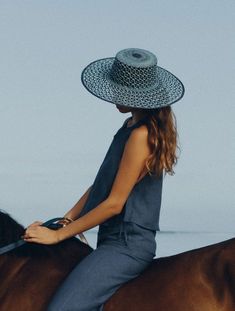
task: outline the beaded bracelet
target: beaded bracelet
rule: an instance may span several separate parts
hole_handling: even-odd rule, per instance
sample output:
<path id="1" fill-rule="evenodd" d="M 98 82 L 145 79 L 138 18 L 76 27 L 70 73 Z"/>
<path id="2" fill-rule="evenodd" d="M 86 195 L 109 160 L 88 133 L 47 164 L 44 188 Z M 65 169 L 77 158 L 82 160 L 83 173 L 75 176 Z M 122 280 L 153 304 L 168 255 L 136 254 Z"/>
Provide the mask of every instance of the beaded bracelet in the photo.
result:
<path id="1" fill-rule="evenodd" d="M 64 227 L 68 225 L 68 224 L 74 221 L 74 220 L 68 217 L 63 217 L 63 219 L 58 222 L 64 225 L 62 226 Z"/>
<path id="2" fill-rule="evenodd" d="M 64 217 L 64 219 L 70 221 L 68 222 L 73 222 L 74 220 L 68 217 Z"/>

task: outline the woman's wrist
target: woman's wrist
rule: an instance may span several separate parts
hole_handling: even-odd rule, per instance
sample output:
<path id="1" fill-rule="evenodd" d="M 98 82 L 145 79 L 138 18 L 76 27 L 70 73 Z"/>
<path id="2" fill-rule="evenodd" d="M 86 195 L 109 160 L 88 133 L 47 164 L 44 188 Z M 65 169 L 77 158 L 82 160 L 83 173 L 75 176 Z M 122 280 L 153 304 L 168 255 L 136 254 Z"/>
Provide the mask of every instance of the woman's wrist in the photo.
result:
<path id="1" fill-rule="evenodd" d="M 58 242 L 60 242 L 67 239 L 73 235 L 69 234 L 68 235 L 68 231 L 67 229 L 69 228 L 68 224 L 70 223 L 63 225 L 64 226 L 56 231 L 57 233 L 57 238 Z"/>
<path id="2" fill-rule="evenodd" d="M 60 224 L 61 224 L 64 226 L 56 231 L 57 235 L 57 241 L 60 242 L 66 239 L 67 238 L 64 234 L 64 230 L 63 229 L 68 225 L 74 221 L 72 219 L 68 217 L 64 217 L 60 222 Z"/>

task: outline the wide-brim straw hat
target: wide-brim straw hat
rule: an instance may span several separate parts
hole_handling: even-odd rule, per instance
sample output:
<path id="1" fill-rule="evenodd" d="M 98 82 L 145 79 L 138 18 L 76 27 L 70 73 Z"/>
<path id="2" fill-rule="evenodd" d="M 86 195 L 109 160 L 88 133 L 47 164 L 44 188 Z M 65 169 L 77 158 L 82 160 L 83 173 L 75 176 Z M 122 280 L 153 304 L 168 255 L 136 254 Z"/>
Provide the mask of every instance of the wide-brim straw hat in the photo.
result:
<path id="1" fill-rule="evenodd" d="M 81 80 L 86 89 L 91 93 L 99 98 L 111 103 L 131 107 L 149 109 L 157 108 L 173 104 L 180 100 L 183 96 L 185 91 L 184 85 L 177 77 L 167 70 L 157 65 L 157 57 L 151 52 L 143 49 L 135 48 L 128 48 L 118 52 L 115 57 L 109 57 L 96 60 L 92 62 L 83 69 L 81 76 Z"/>

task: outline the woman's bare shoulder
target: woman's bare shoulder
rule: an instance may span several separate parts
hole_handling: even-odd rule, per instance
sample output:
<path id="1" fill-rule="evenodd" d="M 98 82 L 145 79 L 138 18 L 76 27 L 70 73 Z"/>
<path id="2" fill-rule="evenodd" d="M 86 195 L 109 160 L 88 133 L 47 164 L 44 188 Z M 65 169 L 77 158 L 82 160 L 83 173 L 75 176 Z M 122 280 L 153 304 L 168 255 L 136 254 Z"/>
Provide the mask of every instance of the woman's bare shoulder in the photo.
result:
<path id="1" fill-rule="evenodd" d="M 147 125 L 143 124 L 142 125 L 132 130 L 131 136 L 134 137 L 132 136 L 136 137 L 137 140 L 139 138 L 137 137 L 142 138 L 147 138 L 148 134 L 148 129 Z"/>

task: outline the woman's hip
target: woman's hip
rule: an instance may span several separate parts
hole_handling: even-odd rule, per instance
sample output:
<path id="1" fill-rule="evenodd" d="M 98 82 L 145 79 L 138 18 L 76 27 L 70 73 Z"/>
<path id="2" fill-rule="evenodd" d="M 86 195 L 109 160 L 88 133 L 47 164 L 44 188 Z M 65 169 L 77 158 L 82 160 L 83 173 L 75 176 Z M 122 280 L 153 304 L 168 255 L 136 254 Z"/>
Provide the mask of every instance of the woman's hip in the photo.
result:
<path id="1" fill-rule="evenodd" d="M 157 248 L 155 236 L 156 236 L 156 231 L 149 230 L 132 222 L 120 222 L 119 226 L 113 227 L 100 225 L 98 232 L 97 241 L 97 247 L 103 244 L 112 244 L 122 246 L 125 252 L 130 253 L 128 254 L 143 260 L 150 261 L 155 257 L 156 253 L 156 248 Z"/>

